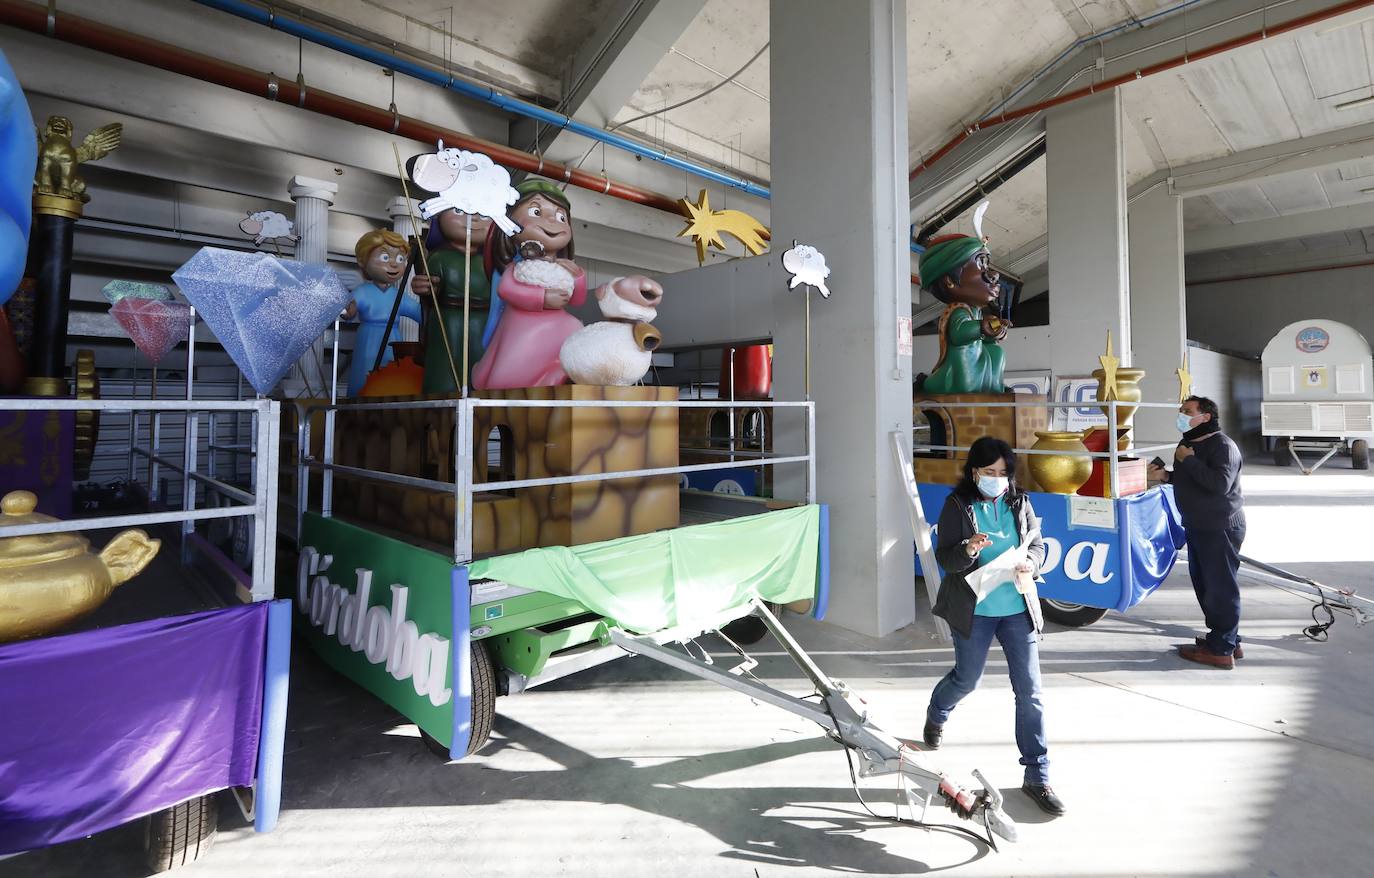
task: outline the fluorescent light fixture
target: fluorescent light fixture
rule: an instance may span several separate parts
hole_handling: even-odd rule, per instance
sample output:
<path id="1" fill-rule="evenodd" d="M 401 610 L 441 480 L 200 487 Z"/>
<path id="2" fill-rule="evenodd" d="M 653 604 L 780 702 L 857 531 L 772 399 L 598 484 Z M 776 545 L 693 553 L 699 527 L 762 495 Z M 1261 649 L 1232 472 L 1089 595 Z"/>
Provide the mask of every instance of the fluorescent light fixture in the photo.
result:
<path id="1" fill-rule="evenodd" d="M 1374 95 L 1364 97 L 1335 104 L 1335 110 L 1347 110 L 1374 104 Z"/>
<path id="2" fill-rule="evenodd" d="M 1374 20 L 1374 14 L 1367 14 L 1362 16 L 1348 20 L 1328 25 L 1324 27 L 1317 29 L 1316 36 L 1324 36 L 1351 26 L 1359 25 L 1369 21 Z"/>

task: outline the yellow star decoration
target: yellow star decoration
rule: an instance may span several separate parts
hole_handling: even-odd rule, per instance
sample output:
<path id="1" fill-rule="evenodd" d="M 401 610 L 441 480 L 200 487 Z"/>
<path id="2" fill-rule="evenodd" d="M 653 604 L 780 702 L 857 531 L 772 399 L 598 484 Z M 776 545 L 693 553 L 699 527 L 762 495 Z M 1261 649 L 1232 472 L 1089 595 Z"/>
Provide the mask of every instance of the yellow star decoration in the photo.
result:
<path id="1" fill-rule="evenodd" d="M 687 227 L 678 233 L 678 237 L 692 237 L 695 242 L 699 264 L 704 264 L 708 245 L 722 251 L 726 248 L 720 233 L 727 233 L 735 237 L 753 255 L 764 253 L 766 237 L 770 231 L 750 215 L 738 210 L 711 210 L 707 189 L 702 189 L 695 204 L 686 198 L 680 199 L 678 203 L 687 221 Z"/>
<path id="2" fill-rule="evenodd" d="M 1120 364 L 1119 358 L 1113 356 L 1112 337 L 1110 329 L 1107 336 L 1107 343 L 1106 354 L 1098 358 L 1104 373 L 1103 389 L 1105 394 L 1100 399 L 1105 400 L 1118 399 L 1117 374 L 1117 369 Z"/>
<path id="3" fill-rule="evenodd" d="M 1191 375 L 1188 369 L 1188 358 L 1185 351 L 1184 359 L 1181 368 L 1175 371 L 1179 378 L 1180 390 L 1179 398 L 1180 406 L 1192 393 L 1191 380 Z"/>

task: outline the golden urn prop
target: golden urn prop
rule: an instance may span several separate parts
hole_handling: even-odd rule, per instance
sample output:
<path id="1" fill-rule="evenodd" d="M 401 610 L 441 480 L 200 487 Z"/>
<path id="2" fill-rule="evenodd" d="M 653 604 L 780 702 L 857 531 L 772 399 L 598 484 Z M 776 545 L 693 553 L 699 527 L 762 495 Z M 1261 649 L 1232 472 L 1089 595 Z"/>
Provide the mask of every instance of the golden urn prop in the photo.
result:
<path id="1" fill-rule="evenodd" d="M 1067 452 L 1062 454 L 1036 454 L 1028 455 L 1031 474 L 1042 490 L 1049 493 L 1074 494 L 1087 482 L 1092 473 L 1092 459 L 1082 441 L 1083 433 L 1070 431 L 1036 431 L 1037 440 L 1030 450 L 1037 451 L 1054 451 Z"/>
<path id="2" fill-rule="evenodd" d="M 59 629 L 102 605 L 114 588 L 139 574 L 156 556 L 162 542 L 135 528 L 116 535 L 99 554 L 91 553 L 89 540 L 75 532 L 3 537 L 4 526 L 52 522 L 58 519 L 35 512 L 37 497 L 31 492 L 17 491 L 6 494 L 0 504 L 0 603 L 0 643 L 36 637 Z"/>
<path id="3" fill-rule="evenodd" d="M 1109 391 L 1106 372 L 1102 369 L 1094 370 L 1091 374 L 1098 382 L 1097 399 L 1104 404 L 1098 406 L 1110 420 L 1110 407 L 1105 403 L 1113 397 L 1117 402 L 1115 424 L 1119 431 L 1128 431 L 1132 425 L 1132 420 L 1142 396 L 1140 381 L 1145 375 L 1145 369 L 1118 367 L 1114 370 L 1115 376 L 1115 391 Z"/>
<path id="4" fill-rule="evenodd" d="M 1118 403 L 1115 414 L 1115 426 L 1119 449 L 1128 448 L 1133 416 L 1142 398 L 1140 380 L 1146 375 L 1145 370 L 1120 366 L 1120 360 L 1113 353 L 1112 332 L 1107 335 L 1106 354 L 1098 358 L 1102 367 L 1090 373 L 1098 382 L 1096 394 L 1097 401 L 1105 403 L 1114 400 Z M 1110 421 L 1112 417 L 1111 406 L 1103 404 L 1099 407 Z"/>

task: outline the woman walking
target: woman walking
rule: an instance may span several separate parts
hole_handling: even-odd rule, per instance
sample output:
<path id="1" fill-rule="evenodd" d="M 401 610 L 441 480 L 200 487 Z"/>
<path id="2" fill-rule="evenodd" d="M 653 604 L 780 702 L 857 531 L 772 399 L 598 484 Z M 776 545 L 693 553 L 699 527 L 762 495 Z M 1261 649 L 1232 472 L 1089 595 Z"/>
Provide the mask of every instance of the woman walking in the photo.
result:
<path id="1" fill-rule="evenodd" d="M 999 583 L 986 583 L 980 596 L 965 577 L 1008 551 L 1016 551 L 1026 535 L 1039 529 L 1029 498 L 1016 484 L 1016 456 L 1006 441 L 984 436 L 971 446 L 962 479 L 946 501 L 939 520 L 936 558 L 945 573 L 932 611 L 949 623 L 953 633 L 956 665 L 932 690 L 923 737 L 929 749 L 941 747 L 944 725 L 956 705 L 979 686 L 993 638 L 1001 642 L 1015 696 L 1015 736 L 1025 770 L 1022 790 L 1043 810 L 1055 816 L 1065 813 L 1065 806 L 1049 785 L 1038 650 L 1042 619 L 1033 579 L 1045 559 L 1045 547 L 1038 534 L 1028 545 L 1027 558 L 1015 565 L 1015 573 Z M 1023 581 L 1020 591 L 1014 579 Z"/>

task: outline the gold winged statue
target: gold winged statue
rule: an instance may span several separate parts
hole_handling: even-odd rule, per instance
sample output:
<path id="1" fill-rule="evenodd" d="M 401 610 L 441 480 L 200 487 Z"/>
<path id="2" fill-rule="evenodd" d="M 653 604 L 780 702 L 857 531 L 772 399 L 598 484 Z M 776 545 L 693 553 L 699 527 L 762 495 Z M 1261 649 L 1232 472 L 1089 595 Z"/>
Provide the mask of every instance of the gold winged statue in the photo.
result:
<path id="1" fill-rule="evenodd" d="M 122 136 L 122 123 L 113 123 L 91 131 L 78 146 L 72 146 L 73 124 L 67 117 L 50 116 L 45 129 L 38 135 L 39 145 L 38 160 L 34 183 L 34 195 L 77 200 L 84 203 L 91 199 L 86 190 L 86 183 L 77 173 L 79 164 L 100 159 L 119 147 Z"/>

